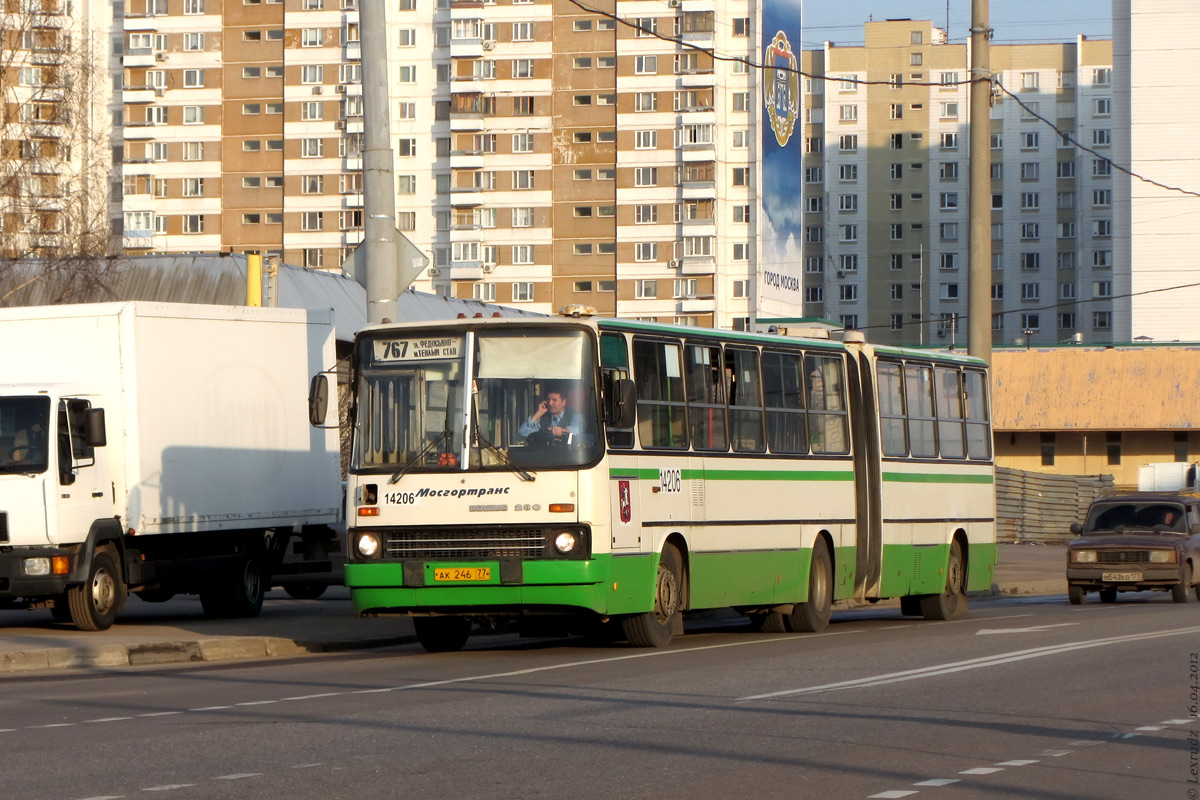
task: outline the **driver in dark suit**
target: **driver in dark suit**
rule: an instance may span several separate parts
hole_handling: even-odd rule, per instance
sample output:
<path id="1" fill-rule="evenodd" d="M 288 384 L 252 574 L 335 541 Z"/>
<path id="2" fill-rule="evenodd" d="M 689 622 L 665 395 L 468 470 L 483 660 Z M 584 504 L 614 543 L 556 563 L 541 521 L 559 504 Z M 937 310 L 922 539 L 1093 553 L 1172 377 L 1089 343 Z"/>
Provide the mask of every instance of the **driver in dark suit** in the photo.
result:
<path id="1" fill-rule="evenodd" d="M 561 388 L 552 388 L 547 390 L 545 397 L 531 416 L 521 424 L 517 432 L 522 436 L 526 437 L 544 430 L 550 437 L 556 440 L 581 434 L 583 429 L 582 415 L 577 411 L 568 408 L 565 393 Z"/>

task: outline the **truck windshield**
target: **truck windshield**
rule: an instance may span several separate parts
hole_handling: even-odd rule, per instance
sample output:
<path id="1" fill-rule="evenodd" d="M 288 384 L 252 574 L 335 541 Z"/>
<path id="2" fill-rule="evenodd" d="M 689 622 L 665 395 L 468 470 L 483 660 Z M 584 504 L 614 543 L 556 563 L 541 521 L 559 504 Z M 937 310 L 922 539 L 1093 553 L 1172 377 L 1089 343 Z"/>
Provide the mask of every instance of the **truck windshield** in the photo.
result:
<path id="1" fill-rule="evenodd" d="M 583 330 L 507 329 L 495 331 L 459 332 L 442 336 L 417 333 L 398 335 L 382 333 L 359 342 L 358 410 L 354 468 L 404 471 L 517 470 L 580 466 L 594 461 L 600 454 L 594 360 L 590 336 Z"/>
<path id="2" fill-rule="evenodd" d="M 0 473 L 44 473 L 48 466 L 48 440 L 50 401 L 48 397 L 38 396 L 0 397 Z"/>

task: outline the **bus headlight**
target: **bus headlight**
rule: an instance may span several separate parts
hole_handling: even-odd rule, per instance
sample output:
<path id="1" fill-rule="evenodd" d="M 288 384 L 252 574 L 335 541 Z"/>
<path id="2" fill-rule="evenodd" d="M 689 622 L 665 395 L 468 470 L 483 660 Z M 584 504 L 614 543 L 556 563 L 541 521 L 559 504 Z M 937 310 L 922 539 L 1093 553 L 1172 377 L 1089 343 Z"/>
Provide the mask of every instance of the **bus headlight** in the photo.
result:
<path id="1" fill-rule="evenodd" d="M 1176 559 L 1176 554 L 1174 550 L 1149 550 L 1149 563 L 1175 563 Z"/>
<path id="2" fill-rule="evenodd" d="M 377 534 L 367 533 L 362 533 L 357 540 L 357 549 L 360 555 L 369 558 L 375 557 L 380 552 L 380 542 Z"/>
<path id="3" fill-rule="evenodd" d="M 564 555 L 569 554 L 574 551 L 578 543 L 578 539 L 575 533 L 570 531 L 562 531 L 554 538 L 554 546 L 557 552 Z"/>
<path id="4" fill-rule="evenodd" d="M 1075 550 L 1071 552 L 1071 560 L 1075 563 L 1097 563 L 1097 553 L 1093 550 Z"/>

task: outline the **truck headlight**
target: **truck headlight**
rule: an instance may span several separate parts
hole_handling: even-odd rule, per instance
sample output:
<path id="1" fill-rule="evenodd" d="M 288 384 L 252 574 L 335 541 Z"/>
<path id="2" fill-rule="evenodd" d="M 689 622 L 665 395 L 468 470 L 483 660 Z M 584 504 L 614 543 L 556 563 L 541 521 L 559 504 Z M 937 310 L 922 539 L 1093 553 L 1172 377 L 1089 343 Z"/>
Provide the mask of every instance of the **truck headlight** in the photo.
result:
<path id="1" fill-rule="evenodd" d="M 575 533 L 570 531 L 564 531 L 557 534 L 554 540 L 554 546 L 557 552 L 561 554 L 568 554 L 575 550 L 578 543 L 578 539 Z"/>
<path id="2" fill-rule="evenodd" d="M 1093 550 L 1073 550 L 1071 553 L 1071 561 L 1075 563 L 1097 563 L 1097 553 Z"/>
<path id="3" fill-rule="evenodd" d="M 365 533 L 360 535 L 357 541 L 357 550 L 363 556 L 369 558 L 375 557 L 380 552 L 380 541 L 376 534 L 369 533 Z"/>
<path id="4" fill-rule="evenodd" d="M 1149 563 L 1176 563 L 1176 554 L 1174 550 L 1149 550 Z"/>
<path id="5" fill-rule="evenodd" d="M 24 559 L 23 564 L 24 574 L 30 576 L 46 576 L 50 574 L 50 559 L 45 557 L 31 558 Z"/>

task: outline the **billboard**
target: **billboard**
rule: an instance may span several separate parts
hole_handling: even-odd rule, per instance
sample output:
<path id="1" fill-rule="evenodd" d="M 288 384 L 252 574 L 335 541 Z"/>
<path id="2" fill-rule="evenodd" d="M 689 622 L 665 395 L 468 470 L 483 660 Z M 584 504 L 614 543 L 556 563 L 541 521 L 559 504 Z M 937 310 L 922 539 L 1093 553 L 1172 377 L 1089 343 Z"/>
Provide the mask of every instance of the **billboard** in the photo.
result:
<path id="1" fill-rule="evenodd" d="M 803 316 L 803 260 L 802 256 L 803 164 L 804 151 L 802 78 L 800 74 L 801 18 L 802 0 L 765 0 L 762 7 L 762 41 L 761 72 L 762 100 L 760 199 L 758 265 L 758 318 Z"/>

